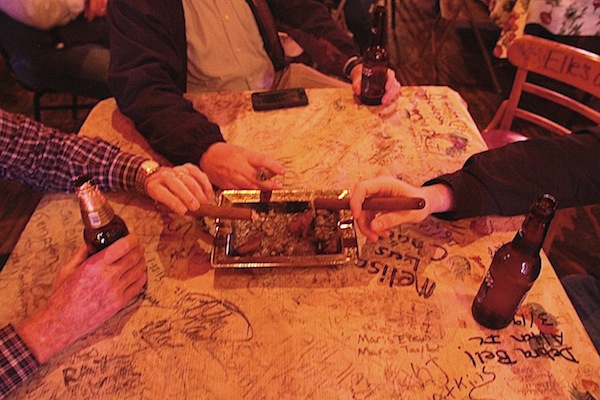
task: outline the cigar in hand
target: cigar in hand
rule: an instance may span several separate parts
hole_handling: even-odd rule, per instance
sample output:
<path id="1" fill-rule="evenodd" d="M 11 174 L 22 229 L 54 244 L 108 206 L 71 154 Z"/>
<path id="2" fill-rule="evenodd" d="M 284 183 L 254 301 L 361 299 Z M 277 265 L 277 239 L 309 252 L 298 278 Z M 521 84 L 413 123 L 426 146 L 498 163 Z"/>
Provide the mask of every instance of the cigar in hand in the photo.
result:
<path id="1" fill-rule="evenodd" d="M 188 211 L 187 215 L 198 217 L 208 217 L 232 220 L 249 220 L 253 221 L 257 219 L 258 215 L 254 209 L 242 207 L 221 206 L 201 204 L 197 211 Z"/>
<path id="2" fill-rule="evenodd" d="M 416 210 L 425 208 L 425 201 L 423 198 L 401 197 L 374 197 L 370 198 L 366 198 L 362 205 L 362 210 L 385 211 Z M 312 200 L 312 205 L 314 209 L 325 209 L 336 210 L 349 209 L 350 198 L 339 199 L 335 198 L 329 198 L 317 197 Z"/>

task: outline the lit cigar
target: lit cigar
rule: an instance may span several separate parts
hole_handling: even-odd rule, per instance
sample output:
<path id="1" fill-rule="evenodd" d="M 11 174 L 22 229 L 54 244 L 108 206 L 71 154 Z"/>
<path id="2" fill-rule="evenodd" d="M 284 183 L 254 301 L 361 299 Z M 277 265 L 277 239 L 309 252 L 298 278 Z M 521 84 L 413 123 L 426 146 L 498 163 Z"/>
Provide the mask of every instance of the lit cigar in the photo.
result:
<path id="1" fill-rule="evenodd" d="M 188 211 L 187 215 L 198 217 L 208 217 L 232 220 L 257 220 L 257 212 L 250 208 L 234 207 L 225 206 L 205 205 L 203 203 L 197 211 Z"/>
<path id="2" fill-rule="evenodd" d="M 425 200 L 421 198 L 402 197 L 378 198 L 372 197 L 374 198 L 366 198 L 362 205 L 362 209 L 366 210 L 381 211 L 415 210 L 424 208 L 425 204 Z M 349 209 L 350 198 L 339 199 L 335 198 L 325 198 L 317 197 L 312 200 L 313 209 L 325 209 L 334 210 Z"/>

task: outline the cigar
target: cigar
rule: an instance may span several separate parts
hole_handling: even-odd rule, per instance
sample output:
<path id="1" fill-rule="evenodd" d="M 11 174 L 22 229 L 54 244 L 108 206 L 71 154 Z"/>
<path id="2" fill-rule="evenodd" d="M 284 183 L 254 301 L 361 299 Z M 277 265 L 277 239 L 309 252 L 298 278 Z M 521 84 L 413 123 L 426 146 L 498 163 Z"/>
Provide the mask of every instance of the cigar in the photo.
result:
<path id="1" fill-rule="evenodd" d="M 198 217 L 208 217 L 232 220 L 257 220 L 257 212 L 250 208 L 208 205 L 202 204 L 198 210 L 194 211 L 188 211 L 187 215 Z"/>
<path id="2" fill-rule="evenodd" d="M 425 204 L 425 200 L 423 198 L 401 197 L 380 198 L 374 197 L 372 198 L 366 198 L 362 205 L 362 209 L 366 210 L 381 211 L 415 210 L 424 208 Z M 325 209 L 334 210 L 349 209 L 350 198 L 344 198 L 342 199 L 317 197 L 312 200 L 312 205 L 314 209 Z"/>

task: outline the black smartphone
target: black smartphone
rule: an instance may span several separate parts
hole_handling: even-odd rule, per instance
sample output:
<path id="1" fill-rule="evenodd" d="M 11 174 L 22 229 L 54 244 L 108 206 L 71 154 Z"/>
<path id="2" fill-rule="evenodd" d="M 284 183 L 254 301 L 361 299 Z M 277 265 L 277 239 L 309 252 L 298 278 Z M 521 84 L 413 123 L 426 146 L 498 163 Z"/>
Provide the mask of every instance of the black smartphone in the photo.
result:
<path id="1" fill-rule="evenodd" d="M 255 111 L 261 111 L 304 106 L 308 104 L 308 98 L 303 88 L 291 88 L 293 89 L 288 89 L 272 91 L 256 92 L 251 94 L 252 104 Z"/>

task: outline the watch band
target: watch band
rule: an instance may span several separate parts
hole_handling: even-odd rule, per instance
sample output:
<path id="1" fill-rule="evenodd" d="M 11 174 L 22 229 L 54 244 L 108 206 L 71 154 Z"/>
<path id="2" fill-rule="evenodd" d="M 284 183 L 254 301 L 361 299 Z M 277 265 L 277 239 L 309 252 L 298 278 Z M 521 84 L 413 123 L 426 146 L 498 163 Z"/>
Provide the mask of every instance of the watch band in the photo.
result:
<path id="1" fill-rule="evenodd" d="M 356 56 L 349 58 L 344 67 L 344 77 L 345 75 L 348 80 L 351 80 L 350 75 L 350 74 L 354 67 L 358 65 L 363 63 L 363 61 L 362 57 Z"/>
<path id="2" fill-rule="evenodd" d="M 136 191 L 142 194 L 145 194 L 145 182 L 148 177 L 156 172 L 160 169 L 160 164 L 153 160 L 145 160 L 138 169 L 136 176 L 135 183 Z"/>

